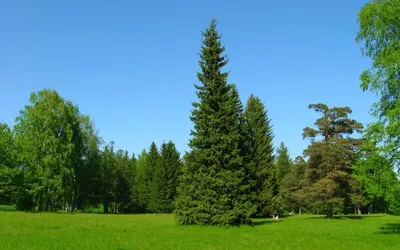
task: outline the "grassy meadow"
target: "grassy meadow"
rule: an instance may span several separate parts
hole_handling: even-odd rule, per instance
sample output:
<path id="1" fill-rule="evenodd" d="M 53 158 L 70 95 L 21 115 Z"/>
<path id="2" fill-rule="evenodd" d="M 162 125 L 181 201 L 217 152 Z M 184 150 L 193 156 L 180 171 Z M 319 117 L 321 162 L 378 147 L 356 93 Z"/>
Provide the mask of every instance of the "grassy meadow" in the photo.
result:
<path id="1" fill-rule="evenodd" d="M 172 215 L 112 215 L 72 213 L 29 213 L 9 211 L 0 211 L 0 249 L 400 249 L 400 217 L 385 215 L 357 216 L 337 217 L 329 219 L 319 216 L 300 215 L 283 218 L 278 221 L 267 219 L 255 220 L 255 226 L 246 226 L 225 228 L 219 227 L 177 226 Z"/>

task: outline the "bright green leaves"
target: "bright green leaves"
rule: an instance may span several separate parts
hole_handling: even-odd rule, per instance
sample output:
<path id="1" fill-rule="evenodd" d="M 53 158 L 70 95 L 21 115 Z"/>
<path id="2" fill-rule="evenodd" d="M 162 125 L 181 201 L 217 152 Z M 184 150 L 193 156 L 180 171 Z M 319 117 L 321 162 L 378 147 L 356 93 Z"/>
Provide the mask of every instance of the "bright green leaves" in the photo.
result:
<path id="1" fill-rule="evenodd" d="M 391 160 L 394 165 L 398 164 L 400 160 L 399 146 L 400 142 L 400 59 L 400 0 L 387 0 L 385 1 L 373 1 L 365 5 L 358 14 L 359 30 L 356 40 L 362 46 L 361 50 L 364 55 L 372 59 L 372 67 L 362 72 L 360 78 L 361 82 L 361 87 L 364 91 L 369 90 L 381 97 L 379 102 L 374 104 L 372 108 L 372 113 L 378 120 L 376 123 L 370 124 L 365 133 L 370 134 L 375 142 L 383 143 L 381 150 L 385 153 L 387 158 Z"/>

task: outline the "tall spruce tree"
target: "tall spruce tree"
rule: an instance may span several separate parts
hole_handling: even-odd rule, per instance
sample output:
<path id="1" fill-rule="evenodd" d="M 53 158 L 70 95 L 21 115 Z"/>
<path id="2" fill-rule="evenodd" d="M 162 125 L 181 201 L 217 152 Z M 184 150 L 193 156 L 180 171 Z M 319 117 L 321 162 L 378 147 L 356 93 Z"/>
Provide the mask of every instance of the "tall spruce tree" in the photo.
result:
<path id="1" fill-rule="evenodd" d="M 148 188 L 150 183 L 148 182 L 149 180 L 148 175 L 150 174 L 147 168 L 147 162 L 148 154 L 146 150 L 147 149 L 143 149 L 141 153 L 138 156 L 138 160 L 136 161 L 135 170 L 135 179 L 134 184 L 135 182 L 134 194 L 136 202 L 136 211 L 142 213 L 148 211 L 149 195 Z"/>
<path id="2" fill-rule="evenodd" d="M 181 169 L 181 164 L 179 152 L 177 151 L 173 142 L 170 141 L 167 143 L 164 142 L 161 146 L 160 155 L 160 161 L 156 168 L 154 172 L 152 191 L 153 207 L 153 212 L 160 213 L 171 213 L 173 210 L 173 206 L 176 196 L 176 190 L 178 183 L 178 179 Z"/>
<path id="3" fill-rule="evenodd" d="M 162 174 L 163 170 L 161 170 L 160 159 L 160 155 L 156 145 L 153 141 L 150 147 L 149 152 L 146 163 L 147 167 L 146 168 L 146 181 L 147 191 L 149 195 L 149 202 L 148 207 L 149 211 L 155 213 L 159 212 L 159 188 L 162 183 L 162 178 L 163 178 Z"/>
<path id="4" fill-rule="evenodd" d="M 166 179 L 165 187 L 166 193 L 165 201 L 162 212 L 171 213 L 174 208 L 174 204 L 177 194 L 177 187 L 179 183 L 179 177 L 181 173 L 182 163 L 180 158 L 180 154 L 177 150 L 174 143 L 170 140 L 168 143 L 164 143 L 161 149 L 161 164 L 165 171 L 165 181 Z"/>
<path id="5" fill-rule="evenodd" d="M 197 76 L 201 84 L 195 85 L 199 101 L 193 103 L 194 110 L 192 112 L 191 119 L 194 123 L 194 128 L 191 132 L 192 138 L 188 144 L 191 149 L 184 167 L 179 190 L 179 196 L 176 202 L 176 219 L 179 224 L 222 225 L 229 225 L 247 223 L 252 222 L 248 217 L 252 214 L 248 194 L 248 187 L 245 183 L 245 171 L 241 149 L 240 115 L 237 108 L 238 98 L 231 85 L 227 83 L 228 73 L 221 70 L 228 62 L 224 54 L 225 48 L 221 44 L 219 35 L 216 29 L 216 20 L 213 19 L 208 28 L 203 33 L 203 45 L 201 51 L 199 64 L 201 69 Z"/>
<path id="6" fill-rule="evenodd" d="M 277 177 L 277 178 L 280 184 L 281 183 L 286 175 L 289 173 L 293 163 L 290 157 L 288 148 L 287 148 L 283 142 L 281 142 L 279 147 L 276 152 L 276 157 L 275 161 L 277 172 L 278 170 Z"/>
<path id="7" fill-rule="evenodd" d="M 265 216 L 271 214 L 271 213 L 276 214 L 279 207 L 276 203 L 276 199 L 278 194 L 277 172 L 275 169 L 273 152 L 274 150 L 272 143 L 273 137 L 272 127 L 264 105 L 258 97 L 251 95 L 248 100 L 244 113 L 244 136 L 245 140 L 244 149 L 244 155 L 246 167 L 248 171 L 248 178 L 250 183 L 251 193 L 251 200 L 253 204 L 255 204 L 257 209 L 254 215 L 259 216 Z"/>
<path id="8" fill-rule="evenodd" d="M 275 198 L 275 202 L 277 207 L 279 211 L 279 212 L 283 211 L 285 207 L 285 203 L 283 195 L 285 187 L 283 186 L 285 177 L 289 174 L 293 165 L 292 161 L 290 157 L 288 149 L 282 141 L 276 151 L 275 164 L 276 175 L 278 188 L 279 188 L 279 193 Z"/>

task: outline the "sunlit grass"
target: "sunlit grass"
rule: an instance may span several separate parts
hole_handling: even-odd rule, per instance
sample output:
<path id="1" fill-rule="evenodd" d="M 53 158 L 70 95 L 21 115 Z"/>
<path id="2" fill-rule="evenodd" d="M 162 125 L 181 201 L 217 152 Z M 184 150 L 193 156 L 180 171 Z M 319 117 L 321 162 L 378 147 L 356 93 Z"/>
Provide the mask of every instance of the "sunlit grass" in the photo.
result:
<path id="1" fill-rule="evenodd" d="M 326 219 L 320 216 L 296 216 L 283 218 L 276 222 L 270 219 L 256 220 L 254 227 L 248 226 L 225 228 L 218 227 L 176 226 L 172 215 L 116 215 L 52 213 L 30 213 L 2 211 L 0 215 L 0 249 L 7 249 L 400 249 L 400 217 L 382 215 L 339 217 L 332 219 Z"/>

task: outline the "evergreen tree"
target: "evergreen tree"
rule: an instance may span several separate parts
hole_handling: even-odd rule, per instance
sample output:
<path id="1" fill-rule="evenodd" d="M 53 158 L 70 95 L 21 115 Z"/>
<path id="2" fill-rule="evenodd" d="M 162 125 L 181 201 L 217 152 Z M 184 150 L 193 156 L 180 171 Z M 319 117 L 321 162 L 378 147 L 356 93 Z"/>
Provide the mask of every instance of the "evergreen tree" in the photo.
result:
<path id="1" fill-rule="evenodd" d="M 112 204 L 116 199 L 117 191 L 117 164 L 115 155 L 114 150 L 114 142 L 112 141 L 105 146 L 101 156 L 100 166 L 101 170 L 101 187 L 103 207 L 104 213 L 109 213 L 109 209 Z"/>
<path id="2" fill-rule="evenodd" d="M 153 207 L 153 212 L 160 213 L 171 213 L 173 210 L 173 206 L 176 196 L 176 191 L 178 183 L 178 179 L 181 169 L 181 164 L 179 152 L 176 149 L 174 144 L 170 141 L 167 143 L 163 143 L 161 147 L 160 157 L 160 161 L 154 173 L 153 183 L 152 190 Z"/>
<path id="3" fill-rule="evenodd" d="M 136 198 L 137 204 L 135 205 L 136 209 L 137 212 L 141 212 L 142 213 L 148 211 L 149 196 L 148 189 L 149 184 L 147 181 L 150 179 L 146 176 L 150 173 L 147 169 L 147 160 L 148 154 L 144 148 L 141 153 L 138 156 L 138 160 L 136 161 L 135 172 L 135 184 L 134 195 Z"/>
<path id="4" fill-rule="evenodd" d="M 285 143 L 281 142 L 279 147 L 276 152 L 275 165 L 275 170 L 277 171 L 276 175 L 277 179 L 277 183 L 279 190 L 279 194 L 275 197 L 276 203 L 278 208 L 280 208 L 280 213 L 284 208 L 283 191 L 283 181 L 290 171 L 292 167 L 292 162 L 289 155 L 288 148 L 283 144 Z"/>
<path id="5" fill-rule="evenodd" d="M 346 204 L 359 202 L 360 198 L 359 189 L 352 175 L 352 171 L 351 167 L 357 158 L 357 154 L 360 148 L 361 140 L 344 136 L 350 135 L 354 132 L 359 132 L 362 128 L 362 124 L 347 117 L 353 111 L 348 107 L 339 107 L 329 108 L 326 104 L 310 104 L 309 107 L 322 115 L 315 123 L 316 129 L 308 127 L 304 128 L 303 137 L 311 139 L 312 143 L 305 151 L 305 155 L 309 157 L 308 166 L 309 168 L 308 177 L 312 185 L 303 191 L 312 197 L 314 201 L 319 202 L 327 207 L 327 217 L 333 217 L 333 206 L 340 206 L 346 208 Z M 322 141 L 315 141 L 316 136 L 322 136 Z"/>
<path id="6" fill-rule="evenodd" d="M 248 193 L 248 187 L 245 183 L 245 171 L 241 149 L 240 115 L 237 108 L 238 100 L 233 92 L 233 88 L 227 82 L 228 73 L 222 72 L 222 68 L 227 64 L 227 59 L 223 54 L 225 50 L 220 41 L 220 36 L 216 29 L 216 20 L 212 19 L 209 27 L 203 34 L 203 44 L 199 62 L 201 70 L 197 75 L 201 85 L 195 85 L 199 102 L 194 102 L 191 119 L 194 123 L 194 128 L 191 133 L 192 137 L 188 145 L 191 149 L 184 167 L 179 190 L 179 196 L 176 202 L 176 219 L 179 224 L 226 225 L 249 223 L 249 217 L 253 212 L 250 208 Z"/>
<path id="7" fill-rule="evenodd" d="M 161 158 L 162 156 L 161 163 L 165 171 L 165 175 L 166 175 L 165 179 L 166 181 L 165 185 L 166 195 L 165 205 L 163 208 L 163 212 L 167 213 L 171 213 L 174 208 L 174 204 L 177 194 L 177 189 L 179 182 L 179 177 L 181 173 L 182 167 L 182 163 L 180 158 L 180 154 L 177 150 L 174 143 L 170 140 L 168 143 L 164 144 L 161 150 Z"/>
<path id="8" fill-rule="evenodd" d="M 129 156 L 127 151 L 118 150 L 116 154 L 117 179 L 116 191 L 116 195 L 114 203 L 114 213 L 118 213 L 122 212 L 125 213 L 130 211 L 132 207 L 132 196 L 134 176 L 134 167 Z"/>
<path id="9" fill-rule="evenodd" d="M 244 155 L 251 191 L 251 200 L 256 206 L 255 216 L 264 216 L 278 213 L 280 209 L 278 194 L 277 172 L 275 169 L 273 152 L 274 150 L 272 143 L 273 137 L 272 127 L 264 105 L 258 97 L 251 95 L 248 100 L 244 113 Z"/>
<path id="10" fill-rule="evenodd" d="M 309 201 L 307 194 L 303 192 L 305 187 L 309 186 L 306 176 L 307 163 L 302 156 L 298 156 L 290 168 L 288 173 L 284 177 L 282 181 L 280 189 L 283 203 L 286 208 L 292 211 L 297 211 L 300 215 L 302 211 L 302 208 L 306 207 Z"/>
<path id="11" fill-rule="evenodd" d="M 148 156 L 146 159 L 146 172 L 145 183 L 148 195 L 149 195 L 149 200 L 148 207 L 149 211 L 155 213 L 159 212 L 160 208 L 159 203 L 159 195 L 158 190 L 163 181 L 163 169 L 161 169 L 160 160 L 160 155 L 156 145 L 153 141 L 149 150 Z"/>
<path id="12" fill-rule="evenodd" d="M 288 149 L 283 142 L 281 142 L 279 147 L 276 152 L 276 157 L 275 161 L 277 172 L 278 170 L 277 176 L 278 182 L 281 183 L 285 177 L 290 171 L 293 163 L 290 157 Z"/>

